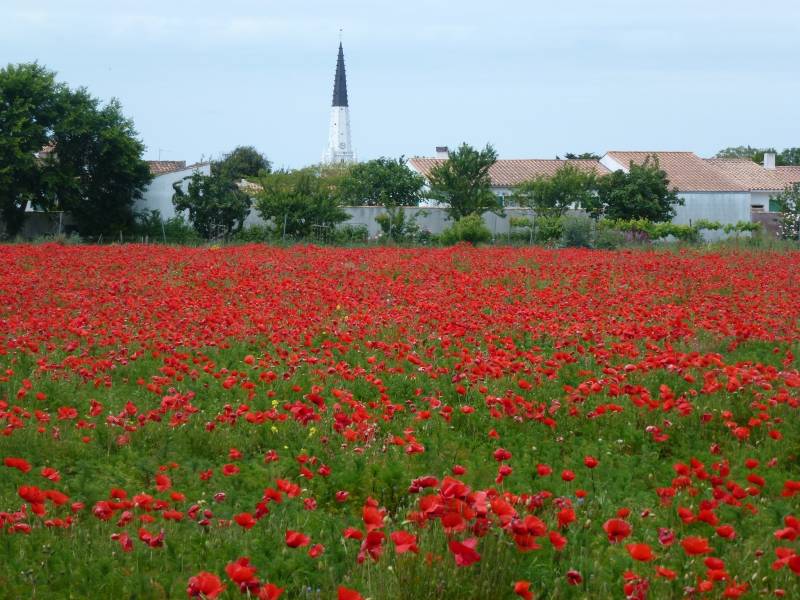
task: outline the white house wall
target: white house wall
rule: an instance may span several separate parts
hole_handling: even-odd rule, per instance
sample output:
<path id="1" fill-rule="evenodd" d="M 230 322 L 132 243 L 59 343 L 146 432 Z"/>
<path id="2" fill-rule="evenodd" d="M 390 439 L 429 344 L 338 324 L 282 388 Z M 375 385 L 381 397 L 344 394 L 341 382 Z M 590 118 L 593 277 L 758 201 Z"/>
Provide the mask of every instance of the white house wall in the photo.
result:
<path id="1" fill-rule="evenodd" d="M 193 167 L 156 176 L 144 192 L 142 198 L 135 203 L 134 210 L 140 212 L 158 210 L 164 220 L 175 217 L 176 213 L 172 200 L 174 192 L 173 183 L 183 181 L 182 188 L 186 191 L 188 187 L 188 178 L 197 170 L 204 175 L 210 175 L 210 165 L 205 164 L 198 167 Z"/>

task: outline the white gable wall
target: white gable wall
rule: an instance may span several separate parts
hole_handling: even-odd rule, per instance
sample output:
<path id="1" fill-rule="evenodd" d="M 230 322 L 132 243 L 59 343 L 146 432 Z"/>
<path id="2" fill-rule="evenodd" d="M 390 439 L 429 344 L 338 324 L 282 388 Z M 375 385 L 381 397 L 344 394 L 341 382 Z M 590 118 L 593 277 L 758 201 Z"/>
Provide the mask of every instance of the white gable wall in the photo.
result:
<path id="1" fill-rule="evenodd" d="M 139 212 L 158 210 L 163 220 L 175 217 L 176 213 L 172 200 L 174 192 L 173 183 L 183 181 L 182 186 L 185 192 L 188 187 L 188 179 L 196 170 L 205 175 L 210 175 L 210 164 L 201 164 L 203 165 L 189 167 L 185 169 L 155 176 L 152 182 L 143 193 L 143 197 L 135 202 L 134 211 Z"/>

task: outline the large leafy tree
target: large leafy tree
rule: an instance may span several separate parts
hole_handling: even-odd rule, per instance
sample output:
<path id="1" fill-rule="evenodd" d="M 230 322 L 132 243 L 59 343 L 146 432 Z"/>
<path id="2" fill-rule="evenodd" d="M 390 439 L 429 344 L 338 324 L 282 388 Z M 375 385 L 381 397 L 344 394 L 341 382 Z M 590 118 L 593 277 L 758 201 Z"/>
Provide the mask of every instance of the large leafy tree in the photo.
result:
<path id="1" fill-rule="evenodd" d="M 394 159 L 382 157 L 353 166 L 343 180 L 341 186 L 341 199 L 345 204 L 389 207 L 406 206 L 418 206 L 420 199 L 420 193 L 424 183 L 424 179 L 408 167 L 404 158 Z"/>
<path id="2" fill-rule="evenodd" d="M 304 169 L 274 172 L 261 178 L 262 191 L 258 193 L 255 204 L 256 209 L 262 219 L 271 224 L 274 233 L 295 238 L 306 238 L 321 230 L 329 230 L 339 223 L 347 220 L 348 216 L 341 206 L 339 188 L 345 175 L 340 169 L 328 169 L 320 167 L 309 167 Z"/>
<path id="3" fill-rule="evenodd" d="M 670 221 L 675 215 L 675 205 L 683 205 L 683 200 L 678 197 L 676 188 L 671 190 L 666 172 L 660 168 L 657 157 L 651 155 L 641 165 L 631 162 L 627 173 L 619 169 L 598 179 L 597 194 L 585 203 L 585 208 L 595 218 L 603 217 L 616 220 L 629 220 L 644 219 L 654 222 Z"/>
<path id="4" fill-rule="evenodd" d="M 84 89 L 70 90 L 66 85 L 56 82 L 54 73 L 37 64 L 10 65 L 0 71 L 0 213 L 10 236 L 18 233 L 24 222 L 26 207 L 29 202 L 37 208 L 67 210 L 72 214 L 81 234 L 94 235 L 127 228 L 133 221 L 132 206 L 151 179 L 147 164 L 141 159 L 144 149 L 130 120 L 124 117 L 119 101 L 113 100 L 104 106 Z"/>
<path id="5" fill-rule="evenodd" d="M 177 211 L 187 211 L 190 223 L 201 237 L 208 239 L 227 236 L 241 230 L 252 206 L 250 195 L 239 188 L 236 181 L 228 177 L 216 175 L 205 175 L 197 171 L 187 178 L 189 184 L 184 186 L 183 181 L 173 183 L 174 192 L 172 201 Z"/>
<path id="6" fill-rule="evenodd" d="M 44 168 L 47 186 L 53 205 L 67 211 L 74 218 L 79 232 L 85 235 L 95 235 L 127 230 L 133 225 L 133 205 L 151 179 L 148 164 L 141 158 L 146 147 L 139 140 L 132 121 L 124 116 L 119 101 L 111 100 L 105 107 L 84 88 L 71 92 L 61 90 L 63 114 L 54 126 L 52 140 L 54 151 L 45 161 Z"/>
<path id="7" fill-rule="evenodd" d="M 407 218 L 404 206 L 418 206 L 421 198 L 421 191 L 424 185 L 424 178 L 408 167 L 404 158 L 394 159 L 382 157 L 352 167 L 341 183 L 341 199 L 344 204 L 355 205 L 382 206 L 386 210 L 376 218 L 384 233 L 396 241 L 402 241 L 415 234 L 418 228 L 413 217 Z"/>
<path id="8" fill-rule="evenodd" d="M 30 202 L 37 206 L 43 205 L 45 200 L 41 163 L 36 154 L 51 140 L 53 126 L 60 116 L 59 93 L 63 86 L 55 82 L 55 74 L 37 64 L 9 65 L 0 71 L 0 211 L 7 233 L 13 236 L 18 233 L 24 222 L 26 205 Z"/>
<path id="9" fill-rule="evenodd" d="M 533 208 L 538 216 L 557 217 L 562 215 L 569 209 L 573 207 L 578 208 L 591 204 L 596 192 L 597 177 L 594 171 L 583 171 L 573 165 L 565 164 L 557 170 L 553 176 L 538 176 L 519 185 L 514 192 L 514 198 L 521 205 Z"/>
<path id="10" fill-rule="evenodd" d="M 212 175 L 226 178 L 238 181 L 242 179 L 258 177 L 271 172 L 271 164 L 269 160 L 252 146 L 239 146 L 229 153 L 225 154 L 222 160 L 213 162 L 211 166 L 211 171 Z"/>
<path id="11" fill-rule="evenodd" d="M 497 153 L 489 143 L 483 150 L 478 150 L 465 143 L 451 153 L 448 159 L 432 168 L 429 174 L 430 194 L 431 198 L 445 205 L 449 218 L 456 221 L 467 215 L 474 214 L 480 215 L 486 212 L 503 213 L 501 202 L 492 191 L 489 169 L 497 160 Z"/>

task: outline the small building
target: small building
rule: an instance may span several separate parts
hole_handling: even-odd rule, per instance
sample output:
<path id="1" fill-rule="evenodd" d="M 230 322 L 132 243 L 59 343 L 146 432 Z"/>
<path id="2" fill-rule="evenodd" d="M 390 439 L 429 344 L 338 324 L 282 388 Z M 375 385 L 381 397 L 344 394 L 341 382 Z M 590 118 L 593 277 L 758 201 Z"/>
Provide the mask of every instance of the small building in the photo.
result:
<path id="1" fill-rule="evenodd" d="M 175 217 L 176 213 L 172 200 L 174 192 L 173 184 L 181 181 L 184 192 L 188 186 L 188 179 L 196 172 L 206 175 L 210 175 L 210 162 L 192 164 L 187 166 L 186 161 L 147 161 L 154 179 L 144 191 L 141 198 L 137 200 L 134 206 L 134 212 L 141 212 L 158 210 L 162 219 L 166 220 Z"/>

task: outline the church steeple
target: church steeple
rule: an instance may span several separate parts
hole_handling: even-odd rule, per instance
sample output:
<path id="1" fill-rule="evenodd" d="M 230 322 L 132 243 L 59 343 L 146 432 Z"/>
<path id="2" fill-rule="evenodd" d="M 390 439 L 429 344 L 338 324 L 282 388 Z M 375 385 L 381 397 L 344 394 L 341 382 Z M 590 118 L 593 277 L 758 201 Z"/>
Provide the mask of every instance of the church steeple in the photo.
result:
<path id="1" fill-rule="evenodd" d="M 348 107 L 346 76 L 343 48 L 341 41 L 339 46 L 336 70 L 333 93 L 332 106 L 335 107 Z"/>
<path id="2" fill-rule="evenodd" d="M 330 120 L 328 144 L 323 154 L 322 160 L 324 164 L 338 164 L 355 162 L 355 153 L 352 147 L 351 139 L 349 111 L 344 55 L 340 31 L 340 39 L 334 83 Z"/>

